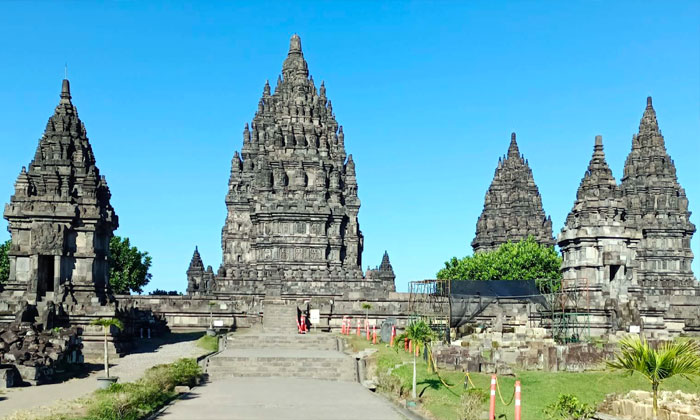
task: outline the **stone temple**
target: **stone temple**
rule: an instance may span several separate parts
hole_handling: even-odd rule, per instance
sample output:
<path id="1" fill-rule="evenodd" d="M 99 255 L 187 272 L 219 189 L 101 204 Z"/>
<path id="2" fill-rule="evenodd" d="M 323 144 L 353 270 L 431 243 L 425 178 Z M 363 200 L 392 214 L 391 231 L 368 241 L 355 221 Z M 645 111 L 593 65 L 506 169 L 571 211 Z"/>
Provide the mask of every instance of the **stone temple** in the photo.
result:
<path id="1" fill-rule="evenodd" d="M 218 293 L 237 294 L 335 295 L 351 290 L 394 291 L 394 275 L 386 255 L 387 263 L 365 277 L 362 272 L 363 237 L 358 220 L 360 205 L 353 156 L 346 154 L 343 128 L 337 122 L 323 82 L 317 89 L 304 58 L 299 37 L 294 34 L 274 94 L 267 82 L 251 125 L 245 124 L 241 153 L 235 152 L 232 161 L 226 205 L 228 212 L 222 232 L 223 261 L 216 274 L 209 267 L 206 271 L 197 250 L 188 269 L 188 294 Z"/>
<path id="2" fill-rule="evenodd" d="M 551 218 L 546 215 L 543 209 L 541 196 L 537 187 L 531 170 L 527 161 L 520 153 L 517 143 L 515 133 L 511 133 L 511 140 L 507 154 L 499 160 L 492 182 L 486 194 L 484 208 L 477 222 L 476 235 L 472 242 L 472 246 L 475 253 L 495 250 L 501 245 L 509 241 L 517 242 L 532 235 L 538 243 L 550 246 L 554 244 Z"/>
<path id="3" fill-rule="evenodd" d="M 9 252 L 10 272 L 3 294 L 33 304 L 44 301 L 68 304 L 79 302 L 103 303 L 108 300 L 108 266 L 109 242 L 113 232 L 118 226 L 118 219 L 110 203 L 110 191 L 104 176 L 100 175 L 85 128 L 71 100 L 69 81 L 63 80 L 59 103 L 47 124 L 28 170 L 23 167 L 15 183 L 15 192 L 6 206 L 4 213 L 12 239 L 11 248 Z"/>
<path id="4" fill-rule="evenodd" d="M 679 332 L 689 325 L 697 326 L 700 315 L 700 291 L 691 270 L 692 254 L 689 243 L 696 227 L 689 221 L 688 200 L 677 179 L 674 163 L 667 153 L 650 97 L 637 133 L 633 138 L 631 151 L 627 158 L 621 184 L 617 184 L 605 159 L 601 136 L 596 137 L 592 159 L 579 187 L 575 203 L 558 238 L 563 257 L 562 270 L 564 289 L 582 291 L 587 305 L 592 312 L 591 326 L 601 332 L 627 329 L 630 325 L 643 326 L 647 329 L 670 329 Z"/>

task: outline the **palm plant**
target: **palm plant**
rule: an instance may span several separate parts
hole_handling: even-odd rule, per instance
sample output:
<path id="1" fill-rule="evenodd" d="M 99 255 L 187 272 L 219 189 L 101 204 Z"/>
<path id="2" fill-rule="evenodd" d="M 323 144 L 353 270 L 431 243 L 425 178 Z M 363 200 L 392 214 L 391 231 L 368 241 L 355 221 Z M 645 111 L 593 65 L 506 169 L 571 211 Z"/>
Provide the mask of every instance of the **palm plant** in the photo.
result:
<path id="1" fill-rule="evenodd" d="M 366 318 L 365 325 L 368 325 L 368 315 L 369 311 L 372 307 L 372 305 L 370 303 L 364 302 L 361 307 L 366 311 Z"/>
<path id="2" fill-rule="evenodd" d="M 627 371 L 631 376 L 635 371 L 641 374 L 651 383 L 653 399 L 653 414 L 656 419 L 658 408 L 658 390 L 663 381 L 675 375 L 679 375 L 688 379 L 690 375 L 700 376 L 700 343 L 692 339 L 679 339 L 662 344 L 658 350 L 651 347 L 645 339 L 634 336 L 629 336 L 620 341 L 620 353 L 614 361 L 607 362 L 608 366 L 613 369 Z"/>
<path id="3" fill-rule="evenodd" d="M 411 340 L 416 347 L 421 346 L 435 340 L 437 336 L 428 324 L 422 320 L 415 320 L 410 322 L 404 331 L 396 337 L 394 344 L 397 348 L 404 343 L 406 339 Z M 412 398 L 416 400 L 416 382 L 417 378 L 416 371 L 416 364 L 417 358 L 415 352 L 413 352 L 413 367 L 412 390 Z"/>
<path id="4" fill-rule="evenodd" d="M 108 333 L 111 327 L 113 326 L 121 331 L 124 327 L 123 323 L 119 319 L 113 318 L 102 318 L 91 321 L 91 325 L 95 325 L 103 327 L 104 337 L 104 363 L 105 377 L 108 378 L 110 377 L 109 372 L 109 365 L 108 342 Z"/>

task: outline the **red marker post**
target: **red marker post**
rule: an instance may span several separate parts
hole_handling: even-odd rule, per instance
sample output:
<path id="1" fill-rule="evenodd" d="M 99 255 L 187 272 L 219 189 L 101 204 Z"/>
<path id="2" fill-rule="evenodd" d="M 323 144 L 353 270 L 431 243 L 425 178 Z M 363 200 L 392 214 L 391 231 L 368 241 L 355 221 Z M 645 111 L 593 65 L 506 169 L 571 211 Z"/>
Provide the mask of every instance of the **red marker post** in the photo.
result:
<path id="1" fill-rule="evenodd" d="M 358 318 L 356 326 L 356 335 L 359 337 L 361 335 L 360 330 L 360 321 Z"/>
<path id="2" fill-rule="evenodd" d="M 490 400 L 489 416 L 489 420 L 494 420 L 495 418 L 495 413 L 496 391 L 496 375 L 494 374 L 491 379 Z"/>
<path id="3" fill-rule="evenodd" d="M 373 326 L 373 331 L 372 344 L 376 345 L 377 343 L 377 337 L 376 326 L 377 325 Z"/>
<path id="4" fill-rule="evenodd" d="M 390 342 L 390 346 L 393 347 L 394 345 L 396 335 L 396 331 L 395 326 L 392 326 L 391 338 Z"/>
<path id="5" fill-rule="evenodd" d="M 514 420 L 521 420 L 521 385 L 520 381 L 516 381 L 515 384 L 515 400 L 514 404 L 515 408 Z"/>

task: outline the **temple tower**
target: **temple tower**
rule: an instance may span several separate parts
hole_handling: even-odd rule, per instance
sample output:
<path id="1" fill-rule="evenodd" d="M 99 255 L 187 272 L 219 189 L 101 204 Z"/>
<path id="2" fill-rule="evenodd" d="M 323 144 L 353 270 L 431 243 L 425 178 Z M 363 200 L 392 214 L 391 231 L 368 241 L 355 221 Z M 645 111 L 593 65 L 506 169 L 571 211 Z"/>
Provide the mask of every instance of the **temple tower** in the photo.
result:
<path id="1" fill-rule="evenodd" d="M 228 212 L 222 232 L 223 261 L 216 277 L 214 293 L 264 293 L 267 288 L 274 288 L 286 294 L 337 294 L 354 288 L 383 289 L 382 282 L 367 282 L 361 271 L 363 239 L 358 220 L 360 205 L 353 157 L 346 155 L 343 128 L 337 122 L 323 82 L 317 89 L 304 58 L 299 35 L 291 38 L 289 50 L 273 93 L 267 82 L 251 125 L 245 124 L 241 153 L 235 152 L 232 161 L 226 205 Z"/>
<path id="2" fill-rule="evenodd" d="M 517 242 L 532 235 L 538 243 L 550 246 L 554 244 L 551 218 L 546 216 L 542 206 L 542 200 L 527 161 L 520 153 L 516 140 L 516 136 L 513 132 L 507 155 L 499 159 L 493 180 L 486 194 L 484 208 L 477 222 L 476 235 L 471 244 L 475 253 L 494 250 L 508 241 Z"/>
<path id="3" fill-rule="evenodd" d="M 69 80 L 63 80 L 59 103 L 47 124 L 44 134 L 39 141 L 34 158 L 27 169 L 23 167 L 15 184 L 15 192 L 3 211 L 13 241 L 9 253 L 10 273 L 8 282 L 5 286 L 4 295 L 30 302 L 53 301 L 57 303 L 104 303 L 110 294 L 108 287 L 108 273 L 109 241 L 118 225 L 118 219 L 110 203 L 111 194 L 104 176 L 100 175 L 85 128 L 71 100 Z"/>
<path id="4" fill-rule="evenodd" d="M 679 287 L 693 285 L 694 277 L 691 268 L 693 254 L 689 245 L 696 227 L 689 220 L 688 200 L 684 190 L 678 182 L 674 162 L 667 153 L 664 139 L 659 128 L 651 97 L 647 97 L 647 105 L 640 123 L 638 134 L 634 135 L 632 142 L 632 148 L 626 160 L 621 186 L 629 225 L 640 231 L 642 238 L 636 253 L 639 266 L 637 276 L 641 286 Z"/>
<path id="5" fill-rule="evenodd" d="M 610 316 L 611 311 L 626 311 L 625 304 L 630 301 L 630 288 L 637 287 L 635 251 L 641 239 L 641 233 L 627 225 L 625 205 L 621 189 L 617 184 L 606 161 L 601 136 L 596 136 L 593 155 L 578 189 L 574 205 L 558 238 L 558 244 L 561 249 L 563 259 L 562 266 L 563 286 L 565 290 L 576 290 L 585 297 L 586 304 L 601 311 L 590 320 L 593 329 L 598 329 L 597 333 L 607 332 L 609 328 L 615 331 L 624 327 L 630 316 Z M 607 314 L 603 311 L 610 308 Z"/>

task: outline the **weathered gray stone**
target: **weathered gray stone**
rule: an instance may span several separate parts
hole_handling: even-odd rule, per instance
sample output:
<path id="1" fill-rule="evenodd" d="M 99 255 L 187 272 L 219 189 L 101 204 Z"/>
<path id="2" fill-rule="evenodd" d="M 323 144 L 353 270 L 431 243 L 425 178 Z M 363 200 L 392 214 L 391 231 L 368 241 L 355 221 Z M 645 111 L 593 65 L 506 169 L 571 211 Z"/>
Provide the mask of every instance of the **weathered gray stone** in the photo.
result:
<path id="1" fill-rule="evenodd" d="M 15 192 L 4 212 L 12 238 L 9 252 L 10 274 L 3 295 L 8 298 L 20 296 L 32 303 L 44 300 L 64 301 L 69 298 L 75 302 L 77 295 L 85 295 L 80 300 L 95 296 L 104 301 L 108 292 L 108 266 L 109 240 L 118 225 L 118 219 L 110 203 L 110 192 L 104 177 L 100 175 L 85 128 L 72 102 L 68 80 L 63 80 L 60 101 L 47 125 L 28 170 L 23 167 L 15 184 Z"/>
<path id="2" fill-rule="evenodd" d="M 512 132 L 511 141 L 507 155 L 500 159 L 491 184 L 486 194 L 484 208 L 477 222 L 476 235 L 471 244 L 475 252 L 493 251 L 506 242 L 517 242 L 532 235 L 539 244 L 554 245 L 551 218 L 547 217 L 543 209 L 540 193 L 534 181 L 533 175 L 528 163 L 520 153 L 516 140 L 516 135 Z"/>
<path id="3" fill-rule="evenodd" d="M 575 203 L 558 238 L 563 257 L 562 269 L 564 290 L 572 291 L 594 313 L 588 320 L 593 335 L 629 331 L 631 327 L 641 327 L 647 332 L 653 331 L 677 334 L 686 331 L 697 331 L 700 318 L 700 289 L 690 267 L 693 255 L 690 249 L 690 240 L 696 228 L 689 220 L 688 201 L 676 178 L 675 166 L 667 153 L 650 97 L 640 124 L 639 133 L 633 137 L 632 149 L 627 159 L 621 184 L 617 184 L 605 159 L 601 136 L 596 137 L 593 156 L 579 187 Z"/>
<path id="4" fill-rule="evenodd" d="M 267 82 L 251 125 L 244 126 L 242 153 L 234 152 L 226 202 L 228 213 L 222 232 L 223 262 L 215 275 L 211 267 L 205 271 L 201 257 L 196 249 L 187 273 L 189 294 L 221 293 L 283 295 L 340 295 L 351 289 L 394 291 L 394 276 L 386 254 L 380 268 L 364 276 L 361 269 L 363 240 L 357 216 L 360 206 L 353 157 L 346 155 L 343 128 L 337 123 L 324 83 L 317 89 L 302 53 L 300 38 L 294 34 L 274 94 Z"/>

